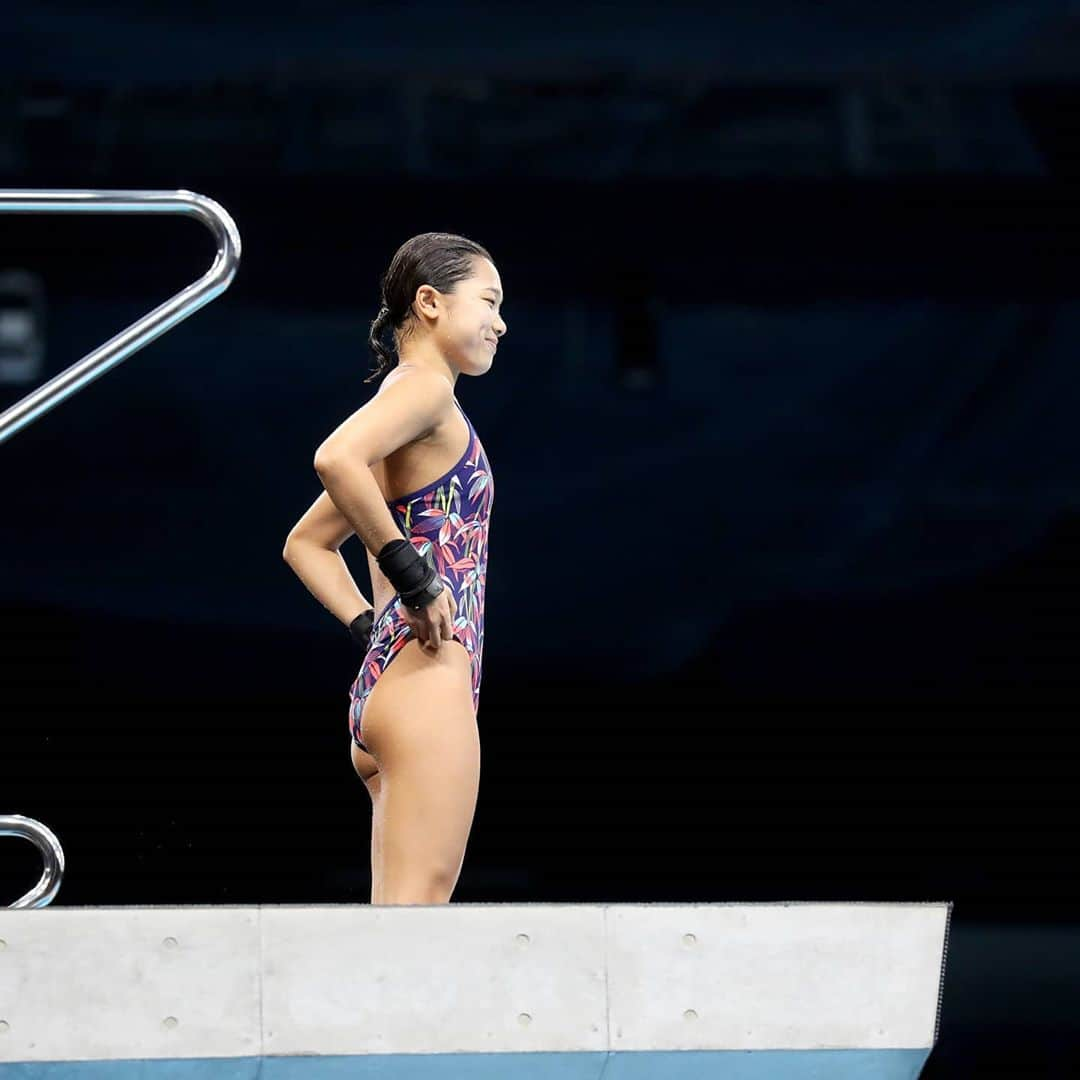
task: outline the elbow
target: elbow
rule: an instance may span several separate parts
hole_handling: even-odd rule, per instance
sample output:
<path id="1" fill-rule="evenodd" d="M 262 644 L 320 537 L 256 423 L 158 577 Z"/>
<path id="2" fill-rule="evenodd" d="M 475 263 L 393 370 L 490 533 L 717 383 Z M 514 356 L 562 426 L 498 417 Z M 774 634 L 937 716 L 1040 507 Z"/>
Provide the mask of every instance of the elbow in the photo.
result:
<path id="1" fill-rule="evenodd" d="M 282 552 L 283 561 L 293 566 L 301 552 L 301 550 L 308 541 L 303 534 L 294 528 L 287 536 Z"/>
<path id="2" fill-rule="evenodd" d="M 321 448 L 316 453 L 313 462 L 314 469 L 322 481 L 324 480 L 336 470 L 338 458 Z"/>
<path id="3" fill-rule="evenodd" d="M 314 468 L 321 479 L 340 477 L 344 472 L 369 466 L 371 460 L 363 448 L 355 445 L 345 446 L 338 444 L 323 445 L 316 451 L 313 461 Z"/>

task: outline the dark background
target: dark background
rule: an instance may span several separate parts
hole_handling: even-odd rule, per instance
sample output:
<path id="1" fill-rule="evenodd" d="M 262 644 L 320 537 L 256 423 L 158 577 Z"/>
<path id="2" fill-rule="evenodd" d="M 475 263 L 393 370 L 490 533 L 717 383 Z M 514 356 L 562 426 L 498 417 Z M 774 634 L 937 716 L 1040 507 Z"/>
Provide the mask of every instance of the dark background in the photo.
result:
<path id="1" fill-rule="evenodd" d="M 0 188 L 190 189 L 216 198 L 237 220 L 245 249 L 237 279 L 220 299 L 0 447 L 0 812 L 38 817 L 61 837 L 68 865 L 56 905 L 368 901 L 370 802 L 348 759 L 347 694 L 360 660 L 347 635 L 280 559 L 286 533 L 321 490 L 311 460 L 323 437 L 374 393 L 366 341 L 380 276 L 397 246 L 419 231 L 459 231 L 490 249 L 502 276 L 508 332 L 490 373 L 457 386 L 495 472 L 480 714 L 483 760 L 479 805 L 455 901 L 954 900 L 940 1042 L 924 1076 L 1071 1076 L 1080 1064 L 1073 1018 L 1080 977 L 1076 764 L 1080 287 L 1080 9 L 1069 3 L 750 5 L 543 9 L 415 3 L 225 12 L 205 3 L 172 12 L 42 2 L 7 19 L 0 45 Z M 46 288 L 44 366 L 30 383 L 0 382 L 4 409 L 203 273 L 213 253 L 206 230 L 179 219 L 0 216 L 0 270 L 30 270 Z M 26 892 L 40 867 L 28 843 L 3 844 L 0 903 Z M 342 548 L 362 592 L 372 594 L 357 539 Z"/>

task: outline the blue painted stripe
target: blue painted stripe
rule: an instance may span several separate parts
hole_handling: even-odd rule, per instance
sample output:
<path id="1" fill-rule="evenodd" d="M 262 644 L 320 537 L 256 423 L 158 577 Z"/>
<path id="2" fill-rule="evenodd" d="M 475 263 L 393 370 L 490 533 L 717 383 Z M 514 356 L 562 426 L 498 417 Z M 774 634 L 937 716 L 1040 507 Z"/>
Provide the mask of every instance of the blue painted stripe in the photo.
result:
<path id="1" fill-rule="evenodd" d="M 677 1080 L 917 1080 L 931 1049 L 851 1050 L 792 1051 L 794 1050 L 552 1053 L 408 1054 L 219 1058 L 0 1063 L 0 1080 L 460 1080 L 464 1076 L 472 1080 L 602 1080 Z"/>
<path id="2" fill-rule="evenodd" d="M 702 1051 L 616 1053 L 604 1074 L 603 1080 L 691 1080 L 768 1080 L 773 1077 L 782 1080 L 915 1080 L 920 1074 L 931 1050 L 926 1048 L 878 1050 L 853 1049 L 808 1051 L 804 1050 Z"/>

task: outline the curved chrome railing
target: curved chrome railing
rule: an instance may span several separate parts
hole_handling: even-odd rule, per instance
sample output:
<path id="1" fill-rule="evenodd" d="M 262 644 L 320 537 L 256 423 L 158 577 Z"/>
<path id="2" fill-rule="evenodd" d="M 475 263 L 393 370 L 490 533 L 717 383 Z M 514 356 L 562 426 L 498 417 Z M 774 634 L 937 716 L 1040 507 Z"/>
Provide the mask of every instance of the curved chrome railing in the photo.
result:
<path id="1" fill-rule="evenodd" d="M 62 882 L 65 862 L 62 848 L 56 835 L 42 823 L 21 815 L 0 815 L 0 836 L 18 836 L 29 840 L 37 846 L 42 856 L 44 867 L 42 876 L 34 888 L 9 906 L 13 908 L 37 908 L 47 906 L 55 897 Z"/>
<path id="2" fill-rule="evenodd" d="M 217 256 L 205 275 L 147 315 L 0 414 L 0 444 L 217 297 L 230 285 L 238 267 L 241 251 L 240 235 L 231 216 L 214 200 L 188 191 L 144 191 L 14 190 L 0 189 L 0 214 L 164 214 L 193 216 L 211 230 L 217 242 Z"/>
<path id="3" fill-rule="evenodd" d="M 203 223 L 215 237 L 218 252 L 209 270 L 198 280 L 0 414 L 0 444 L 217 297 L 228 287 L 236 273 L 241 253 L 240 235 L 231 216 L 214 200 L 189 191 L 0 190 L 0 214 L 163 214 L 192 216 Z M 22 836 L 39 846 L 44 862 L 44 872 L 36 887 L 13 904 L 13 908 L 44 907 L 55 897 L 63 878 L 64 856 L 58 839 L 44 824 L 20 815 L 0 815 L 0 835 Z"/>

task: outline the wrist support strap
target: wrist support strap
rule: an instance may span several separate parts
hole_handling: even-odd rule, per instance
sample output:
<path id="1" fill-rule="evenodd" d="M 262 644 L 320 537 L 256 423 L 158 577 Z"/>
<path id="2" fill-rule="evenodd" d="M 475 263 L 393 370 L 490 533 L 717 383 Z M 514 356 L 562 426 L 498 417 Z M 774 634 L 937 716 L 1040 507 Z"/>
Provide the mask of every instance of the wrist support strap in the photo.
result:
<path id="1" fill-rule="evenodd" d="M 444 586 L 435 568 L 433 557 L 430 552 L 423 557 L 409 541 L 400 539 L 388 542 L 377 555 L 378 566 L 400 595 L 402 603 L 411 610 L 418 611 L 434 600 L 443 591 Z"/>
<path id="2" fill-rule="evenodd" d="M 369 644 L 370 636 L 374 621 L 374 609 L 370 609 L 361 613 L 350 623 L 349 630 L 354 641 L 366 649 Z"/>

